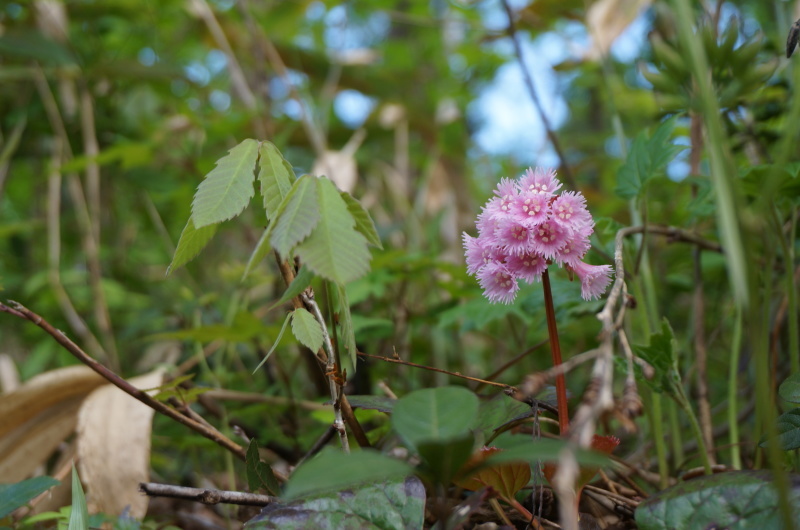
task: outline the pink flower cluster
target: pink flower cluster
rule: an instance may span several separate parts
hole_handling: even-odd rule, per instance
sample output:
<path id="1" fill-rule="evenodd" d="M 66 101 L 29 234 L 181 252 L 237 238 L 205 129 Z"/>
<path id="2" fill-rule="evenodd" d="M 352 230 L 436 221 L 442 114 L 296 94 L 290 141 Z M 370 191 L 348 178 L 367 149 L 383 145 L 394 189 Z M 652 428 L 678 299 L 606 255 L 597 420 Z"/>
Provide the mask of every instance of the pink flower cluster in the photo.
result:
<path id="1" fill-rule="evenodd" d="M 582 259 L 590 247 L 589 238 L 593 231 L 594 223 L 581 193 L 566 191 L 556 195 L 561 185 L 553 170 L 529 169 L 519 180 L 501 179 L 494 196 L 487 202 L 477 220 L 478 237 L 474 238 L 465 233 L 463 237 L 468 273 L 476 276 L 487 298 L 492 302 L 511 303 L 519 290 L 518 279 L 532 283 L 538 280 L 551 262 L 570 268 L 580 280 L 582 297 L 587 300 L 598 297 L 604 293 L 610 281 L 612 270 L 609 265 L 595 266 L 584 263 Z"/>

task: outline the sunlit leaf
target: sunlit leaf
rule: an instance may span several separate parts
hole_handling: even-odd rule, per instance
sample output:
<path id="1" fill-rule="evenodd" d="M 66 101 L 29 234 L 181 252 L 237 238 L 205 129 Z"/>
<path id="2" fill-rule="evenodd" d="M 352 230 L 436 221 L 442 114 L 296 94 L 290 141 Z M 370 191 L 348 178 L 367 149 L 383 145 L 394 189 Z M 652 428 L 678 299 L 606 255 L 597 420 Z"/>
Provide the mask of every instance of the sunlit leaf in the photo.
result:
<path id="1" fill-rule="evenodd" d="M 267 218 L 273 219 L 281 202 L 289 192 L 296 178 L 291 166 L 283 157 L 275 145 L 265 140 L 259 149 L 260 158 L 259 163 L 260 170 L 258 176 L 261 186 L 261 192 L 264 202 Z"/>
<path id="2" fill-rule="evenodd" d="M 241 213 L 248 204 L 255 192 L 253 185 L 255 176 L 254 172 L 258 151 L 258 141 L 248 138 L 230 150 L 228 154 L 217 161 L 217 166 L 207 174 L 197 189 L 192 205 L 192 218 L 194 225 L 198 228 L 230 219 Z"/>
<path id="3" fill-rule="evenodd" d="M 208 225 L 198 229 L 195 226 L 191 216 L 182 232 L 172 261 L 167 270 L 166 275 L 169 276 L 171 272 L 187 263 L 195 257 L 204 248 L 214 235 L 217 229 L 217 224 Z"/>
<path id="4" fill-rule="evenodd" d="M 275 218 L 272 222 L 275 228 L 271 227 L 270 242 L 285 260 L 293 247 L 305 239 L 318 224 L 320 213 L 318 206 L 317 180 L 309 175 L 305 175 L 296 181 L 278 208 Z"/>
<path id="5" fill-rule="evenodd" d="M 89 530 L 89 517 L 87 504 L 81 482 L 77 472 L 73 463 L 72 470 L 72 499 L 71 508 L 68 530 Z"/>
<path id="6" fill-rule="evenodd" d="M 346 204 L 348 209 L 356 223 L 355 227 L 366 239 L 368 243 L 378 248 L 383 249 L 382 244 L 372 219 L 368 212 L 364 208 L 359 201 L 352 197 L 349 193 L 342 191 L 340 194 Z"/>
<path id="7" fill-rule="evenodd" d="M 331 181 L 322 177 L 317 180 L 319 220 L 311 235 L 296 247 L 296 252 L 303 262 L 320 276 L 339 284 L 343 284 L 363 276 L 369 269 L 370 253 L 367 247 L 367 242 L 363 235 L 354 229 L 355 222 L 344 201 Z"/>
<path id="8" fill-rule="evenodd" d="M 323 332 L 319 322 L 315 319 L 313 315 L 303 308 L 298 308 L 294 310 L 292 318 L 292 332 L 297 340 L 312 351 L 315 352 L 319 350 L 323 343 Z"/>

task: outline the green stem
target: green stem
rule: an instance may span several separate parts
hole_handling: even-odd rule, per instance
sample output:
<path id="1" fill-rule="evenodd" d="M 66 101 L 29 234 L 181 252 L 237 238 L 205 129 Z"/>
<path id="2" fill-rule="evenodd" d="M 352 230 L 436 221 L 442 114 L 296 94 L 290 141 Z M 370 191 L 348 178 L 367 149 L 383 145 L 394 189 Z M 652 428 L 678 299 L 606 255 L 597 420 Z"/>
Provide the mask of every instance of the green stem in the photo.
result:
<path id="1" fill-rule="evenodd" d="M 660 479 L 659 484 L 662 490 L 668 488 L 669 471 L 663 426 L 662 395 L 648 389 L 648 392 L 643 393 L 643 398 L 650 402 L 645 407 L 649 410 L 648 419 L 655 446 Z"/>
<path id="2" fill-rule="evenodd" d="M 672 443 L 673 456 L 673 460 L 678 468 L 679 463 L 683 462 L 685 457 L 683 450 L 683 439 L 682 435 L 683 431 L 681 428 L 676 405 L 674 401 L 667 401 L 666 405 L 670 428 L 670 439 Z"/>
<path id="3" fill-rule="evenodd" d="M 548 271 L 546 268 L 542 276 L 545 306 L 549 340 L 550 340 L 552 357 L 554 367 L 560 366 L 562 361 L 552 295 Z M 567 402 L 565 378 L 562 372 L 555 377 L 557 403 L 558 409 L 559 430 L 561 435 L 565 435 L 569 427 L 569 415 Z"/>
<path id="4" fill-rule="evenodd" d="M 682 388 L 676 384 L 675 392 L 672 394 L 678 404 L 685 412 L 690 422 L 690 426 L 698 444 L 698 449 L 703 465 L 706 474 L 712 474 L 711 464 L 706 446 L 698 420 Z"/>
<path id="5" fill-rule="evenodd" d="M 738 380 L 738 369 L 740 360 L 742 333 L 742 312 L 741 307 L 737 304 L 734 324 L 731 355 L 729 366 L 728 391 L 728 423 L 730 431 L 731 457 L 731 466 L 737 470 L 742 468 L 739 433 L 738 428 L 738 409 L 737 402 Z"/>

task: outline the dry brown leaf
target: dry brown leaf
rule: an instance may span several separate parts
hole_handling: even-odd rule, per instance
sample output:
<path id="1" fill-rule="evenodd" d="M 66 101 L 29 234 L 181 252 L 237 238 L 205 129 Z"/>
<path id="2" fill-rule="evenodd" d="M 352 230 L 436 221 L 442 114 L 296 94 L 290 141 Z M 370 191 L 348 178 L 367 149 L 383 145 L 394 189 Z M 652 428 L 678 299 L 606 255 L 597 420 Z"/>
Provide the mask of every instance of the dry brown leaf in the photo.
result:
<path id="1" fill-rule="evenodd" d="M 15 482 L 29 477 L 47 461 L 60 444 L 74 432 L 77 420 L 77 414 L 81 403 L 88 394 L 103 383 L 104 379 L 86 366 L 78 365 L 46 372 L 30 379 L 15 391 L 5 395 L 0 402 L 0 477 L 7 481 Z"/>
<path id="2" fill-rule="evenodd" d="M 327 150 L 319 157 L 315 161 L 311 174 L 318 176 L 324 175 L 334 182 L 339 189 L 350 193 L 354 190 L 358 177 L 357 165 L 354 156 L 366 136 L 365 129 L 359 129 L 353 135 L 344 147 L 339 151 Z"/>
<path id="3" fill-rule="evenodd" d="M 593 46 L 587 54 L 587 58 L 596 60 L 607 54 L 614 41 L 636 18 L 642 10 L 650 4 L 652 0 L 599 0 L 590 6 L 587 12 L 586 23 L 593 41 Z"/>
<path id="4" fill-rule="evenodd" d="M 16 365 L 10 355 L 4 353 L 0 355 L 0 394 L 7 394 L 17 389 L 20 385 L 19 374 Z"/>
<path id="5" fill-rule="evenodd" d="M 147 509 L 148 499 L 138 492 L 138 483 L 149 481 L 151 437 L 153 410 L 112 385 L 105 385 L 86 397 L 78 415 L 77 438 L 78 470 L 86 491 L 87 504 L 91 513 L 100 512 L 118 517 L 128 507 L 130 517 L 143 518 Z M 163 381 L 163 371 L 157 370 L 148 374 L 131 379 L 130 383 L 141 389 L 160 387 Z"/>
<path id="6" fill-rule="evenodd" d="M 30 379 L 14 392 L 4 395 L 0 403 L 0 441 L 13 430 L 18 428 L 51 406 L 74 397 L 83 397 L 106 381 L 99 375 L 86 366 L 82 365 L 76 365 L 46 372 Z"/>

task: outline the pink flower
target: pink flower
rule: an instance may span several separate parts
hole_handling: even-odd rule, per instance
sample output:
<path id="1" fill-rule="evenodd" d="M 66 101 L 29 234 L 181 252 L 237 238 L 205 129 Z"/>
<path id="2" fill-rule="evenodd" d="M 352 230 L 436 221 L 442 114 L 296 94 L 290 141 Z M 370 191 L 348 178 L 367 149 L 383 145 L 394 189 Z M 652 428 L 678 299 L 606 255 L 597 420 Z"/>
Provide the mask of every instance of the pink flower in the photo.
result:
<path id="1" fill-rule="evenodd" d="M 551 211 L 550 204 L 551 197 L 545 193 L 541 193 L 526 190 L 521 192 L 516 198 L 512 208 L 512 211 L 517 218 L 527 220 L 533 223 L 537 224 L 545 220 Z"/>
<path id="2" fill-rule="evenodd" d="M 494 195 L 483 208 L 476 221 L 478 237 L 462 234 L 468 274 L 476 276 L 487 298 L 492 302 L 511 303 L 519 289 L 518 279 L 531 283 L 539 280 L 551 262 L 568 267 L 580 278 L 582 295 L 586 300 L 599 297 L 610 283 L 611 266 L 595 266 L 584 263 L 582 259 L 590 247 L 589 238 L 593 232 L 594 223 L 586 207 L 586 200 L 580 192 L 566 191 L 556 196 L 561 186 L 553 170 L 529 169 L 516 181 L 503 177 L 494 191 Z"/>
<path id="3" fill-rule="evenodd" d="M 555 171 L 551 169 L 547 170 L 540 168 L 533 169 L 529 168 L 524 176 L 519 179 L 519 188 L 521 192 L 529 191 L 546 195 L 551 196 L 562 186 L 556 177 Z"/>
<path id="4" fill-rule="evenodd" d="M 514 298 L 519 288 L 517 281 L 506 266 L 495 263 L 489 263 L 480 270 L 477 275 L 479 283 L 484 290 L 485 296 L 493 303 L 497 302 L 510 303 Z"/>
<path id="5" fill-rule="evenodd" d="M 576 273 L 581 282 L 581 291 L 582 297 L 586 300 L 590 300 L 594 298 L 599 298 L 605 291 L 611 280 L 612 267 L 608 265 L 595 266 L 587 264 L 581 261 L 576 262 L 578 263 L 570 264 L 570 268 Z"/>
<path id="6" fill-rule="evenodd" d="M 568 228 L 563 227 L 551 220 L 548 220 L 536 226 L 532 233 L 533 248 L 547 259 L 553 259 L 560 248 L 564 246 L 571 234 Z"/>
<path id="7" fill-rule="evenodd" d="M 566 191 L 554 200 L 551 207 L 552 211 L 551 219 L 562 226 L 577 230 L 587 225 L 592 226 L 592 221 L 591 216 L 585 206 L 586 201 L 582 194 L 569 191 Z"/>
<path id="8" fill-rule="evenodd" d="M 528 283 L 539 282 L 543 273 L 547 267 L 547 262 L 540 254 L 534 253 L 524 253 L 526 254 L 513 255 L 509 256 L 506 261 L 506 265 L 509 271 L 517 277 L 524 280 Z"/>

